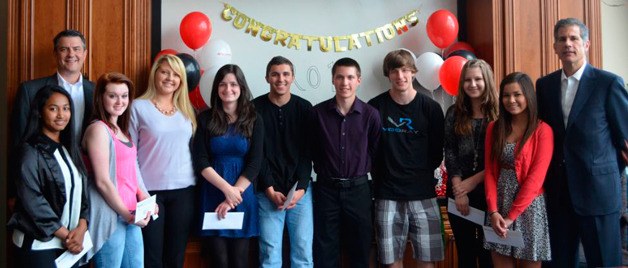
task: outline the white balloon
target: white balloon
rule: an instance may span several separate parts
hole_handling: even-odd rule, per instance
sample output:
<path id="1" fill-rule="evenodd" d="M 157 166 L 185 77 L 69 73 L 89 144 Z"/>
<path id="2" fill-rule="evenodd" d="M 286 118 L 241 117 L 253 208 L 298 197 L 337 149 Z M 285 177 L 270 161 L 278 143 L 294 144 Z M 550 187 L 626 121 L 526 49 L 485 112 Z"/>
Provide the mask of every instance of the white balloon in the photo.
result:
<path id="1" fill-rule="evenodd" d="M 209 108 L 210 106 L 211 108 L 211 92 L 213 83 L 216 73 L 221 66 L 222 68 L 222 65 L 217 67 L 213 67 L 210 69 L 206 69 L 200 80 L 199 85 L 199 89 L 203 100 Z"/>
<path id="2" fill-rule="evenodd" d="M 439 55 L 433 52 L 427 52 L 420 55 L 416 60 L 415 64 L 418 70 L 415 76 L 420 84 L 425 88 L 431 91 L 435 90 L 440 86 L 439 75 L 439 71 L 444 61 Z"/>
<path id="3" fill-rule="evenodd" d="M 232 59 L 232 52 L 230 47 L 228 43 L 221 39 L 211 39 L 208 44 L 203 47 L 200 54 L 199 63 L 202 69 L 207 70 L 211 69 L 217 66 L 216 70 L 226 64 L 231 63 Z"/>

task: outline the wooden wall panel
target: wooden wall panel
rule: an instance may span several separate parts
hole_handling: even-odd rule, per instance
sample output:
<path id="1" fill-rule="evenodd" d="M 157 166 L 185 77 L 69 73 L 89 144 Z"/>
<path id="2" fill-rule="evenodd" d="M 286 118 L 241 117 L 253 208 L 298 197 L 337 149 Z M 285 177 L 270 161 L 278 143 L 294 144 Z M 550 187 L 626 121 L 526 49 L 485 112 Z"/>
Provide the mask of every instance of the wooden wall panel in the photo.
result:
<path id="1" fill-rule="evenodd" d="M 585 23 L 588 27 L 590 31 L 590 36 L 589 38 L 591 43 L 589 53 L 589 62 L 593 65 L 599 68 L 603 68 L 602 45 L 602 38 L 601 15 L 601 8 L 599 0 L 586 0 L 584 7 L 584 15 L 583 19 Z"/>
<path id="2" fill-rule="evenodd" d="M 125 54 L 129 52 L 124 50 L 125 38 L 125 24 L 128 24 L 125 20 L 125 0 L 112 0 L 110 1 L 93 1 L 93 5 L 92 14 L 94 23 L 91 26 L 91 33 L 90 37 L 91 41 L 90 50 L 92 60 L 90 77 L 93 81 L 97 80 L 99 76 L 107 72 L 114 71 L 124 73 L 124 62 Z"/>
<path id="3" fill-rule="evenodd" d="M 473 45 L 477 57 L 485 60 L 491 63 L 495 61 L 494 49 L 494 27 L 485 27 L 493 21 L 493 13 L 491 9 L 492 4 L 492 0 L 479 0 L 473 1 L 473 5 L 467 4 L 466 9 L 459 12 L 466 12 L 466 21 L 464 25 L 460 25 L 462 30 L 466 31 L 468 33 L 465 41 Z M 484 27 L 485 31 L 474 31 L 474 29 L 479 29 Z"/>
<path id="4" fill-rule="evenodd" d="M 53 74 L 57 68 L 54 60 L 52 39 L 62 29 L 77 29 L 85 35 L 88 50 L 88 54 L 83 71 L 93 82 L 104 72 L 115 71 L 125 73 L 134 81 L 138 88 L 145 88 L 150 61 L 150 46 L 151 0 L 49 0 L 45 1 L 27 0 L 8 0 L 9 13 L 7 27 L 9 32 L 7 50 L 7 63 L 12 67 L 8 74 L 7 94 L 9 107 L 11 109 L 18 85 L 24 81 Z"/>
<path id="5" fill-rule="evenodd" d="M 471 2 L 466 7 L 467 25 L 463 25 L 467 31 L 466 35 L 470 44 L 475 48 L 478 56 L 491 64 L 494 70 L 497 84 L 507 74 L 514 71 L 522 71 L 527 73 L 534 79 L 554 71 L 560 68 L 560 63 L 553 49 L 553 27 L 557 20 L 561 18 L 574 17 L 580 19 L 589 27 L 591 44 L 589 52 L 589 63 L 600 67 L 602 63 L 601 49 L 600 2 L 595 0 L 532 0 L 528 1 L 506 0 L 480 0 Z"/>
<path id="6" fill-rule="evenodd" d="M 25 46 L 25 49 L 30 49 L 32 57 L 30 64 L 30 68 L 34 77 L 48 76 L 52 74 L 56 65 L 54 60 L 53 49 L 54 47 L 52 41 L 54 37 L 59 31 L 65 27 L 67 17 L 66 12 L 66 5 L 64 0 L 38 1 L 33 0 L 29 1 L 23 1 L 23 5 L 29 5 L 26 3 L 30 1 L 29 6 L 24 6 L 23 16 L 25 24 L 27 18 L 32 24 L 23 26 L 30 27 L 29 31 L 23 31 L 24 37 L 30 39 L 31 46 Z"/>
<path id="7" fill-rule="evenodd" d="M 541 56 L 542 52 L 541 34 L 541 4 L 537 1 L 514 1 L 512 6 L 513 8 L 513 16 L 512 21 L 514 21 L 512 31 L 515 37 L 511 41 L 513 49 L 512 54 L 507 54 L 505 58 L 509 61 L 512 61 L 511 68 L 507 68 L 506 73 L 510 73 L 516 71 L 525 71 L 534 81 L 541 76 L 540 66 L 542 65 L 542 60 Z"/>

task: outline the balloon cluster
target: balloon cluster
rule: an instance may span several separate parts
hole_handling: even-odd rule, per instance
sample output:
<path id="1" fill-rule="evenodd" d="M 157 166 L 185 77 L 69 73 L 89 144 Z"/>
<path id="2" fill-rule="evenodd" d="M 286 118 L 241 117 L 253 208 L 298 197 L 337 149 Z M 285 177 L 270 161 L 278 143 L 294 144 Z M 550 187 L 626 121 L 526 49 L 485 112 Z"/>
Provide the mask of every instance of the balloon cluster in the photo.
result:
<path id="1" fill-rule="evenodd" d="M 187 14 L 181 21 L 179 31 L 182 40 L 185 45 L 195 52 L 196 58 L 188 53 L 181 53 L 176 50 L 169 48 L 164 49 L 157 53 L 154 60 L 156 60 L 163 55 L 168 54 L 179 56 L 184 65 L 188 87 L 189 97 L 193 106 L 197 109 L 201 110 L 209 106 L 210 100 L 211 88 L 215 74 L 219 68 L 226 64 L 231 63 L 232 56 L 229 44 L 223 40 L 219 39 L 210 39 L 212 31 L 212 27 L 211 20 L 202 12 L 195 11 Z"/>
<path id="2" fill-rule="evenodd" d="M 454 14 L 447 10 L 442 9 L 432 13 L 428 19 L 426 26 L 426 31 L 429 38 L 434 45 L 443 50 L 442 56 L 433 52 L 427 52 L 420 55 L 416 60 L 415 64 L 418 70 L 416 77 L 417 81 L 425 88 L 431 91 L 436 90 L 439 86 L 443 87 L 444 91 L 453 96 L 457 95 L 462 68 L 468 60 L 476 59 L 473 48 L 467 43 L 463 42 L 455 42 L 458 33 L 459 27 L 457 19 Z"/>

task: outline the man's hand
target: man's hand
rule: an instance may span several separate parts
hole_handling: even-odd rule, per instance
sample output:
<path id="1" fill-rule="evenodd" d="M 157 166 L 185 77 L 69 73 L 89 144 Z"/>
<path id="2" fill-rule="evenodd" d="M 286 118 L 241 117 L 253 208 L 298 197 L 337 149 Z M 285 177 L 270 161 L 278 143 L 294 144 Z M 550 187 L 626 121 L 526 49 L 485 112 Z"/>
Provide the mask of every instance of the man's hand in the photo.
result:
<path id="1" fill-rule="evenodd" d="M 286 209 L 291 209 L 295 207 L 300 200 L 304 195 L 305 194 L 305 190 L 304 189 L 300 189 L 295 191 L 292 199 L 289 205 Z"/>
<path id="2" fill-rule="evenodd" d="M 275 191 L 273 187 L 271 186 L 266 189 L 265 193 L 268 198 L 277 208 L 279 210 L 283 209 L 283 205 L 286 199 L 286 196 L 281 193 L 282 192 Z"/>

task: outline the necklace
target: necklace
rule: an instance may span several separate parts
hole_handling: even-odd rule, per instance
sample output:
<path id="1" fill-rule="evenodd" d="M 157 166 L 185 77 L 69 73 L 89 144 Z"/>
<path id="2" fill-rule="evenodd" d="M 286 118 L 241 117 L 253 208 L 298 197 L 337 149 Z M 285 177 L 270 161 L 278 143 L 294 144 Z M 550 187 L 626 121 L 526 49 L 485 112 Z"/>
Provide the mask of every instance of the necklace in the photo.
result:
<path id="1" fill-rule="evenodd" d="M 475 172 L 478 166 L 479 152 L 479 145 L 481 137 L 480 138 L 481 134 L 483 128 L 485 119 L 483 117 L 482 120 L 480 124 L 477 128 L 474 129 L 473 140 L 474 138 L 474 153 L 473 168 L 473 172 Z"/>
<path id="2" fill-rule="evenodd" d="M 162 109 L 159 105 L 157 101 L 153 100 L 151 100 L 151 101 L 154 105 L 157 110 L 163 114 L 169 116 L 174 114 L 177 110 L 177 109 L 173 104 L 173 107 L 169 110 Z"/>

